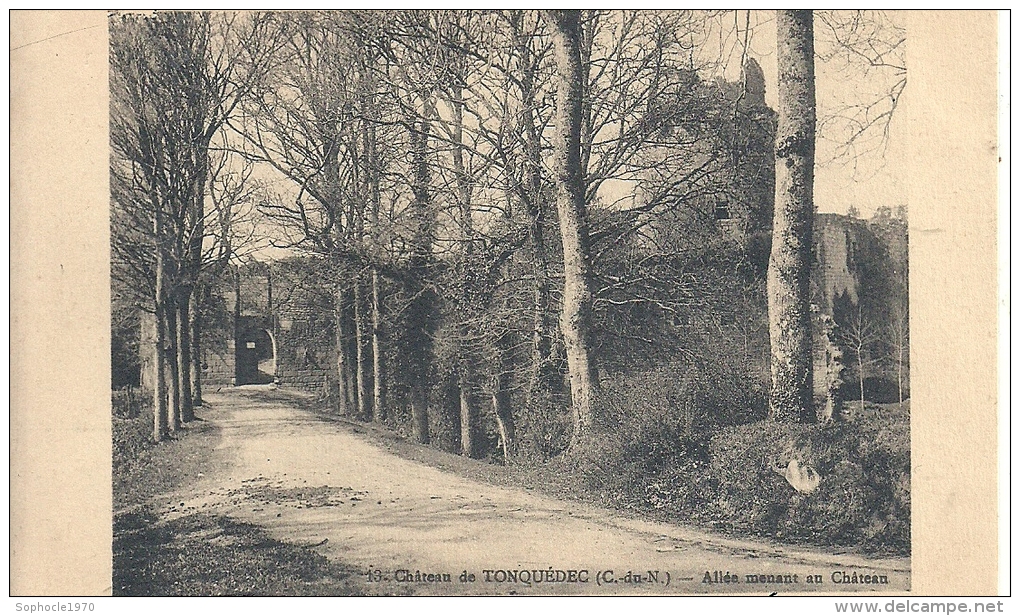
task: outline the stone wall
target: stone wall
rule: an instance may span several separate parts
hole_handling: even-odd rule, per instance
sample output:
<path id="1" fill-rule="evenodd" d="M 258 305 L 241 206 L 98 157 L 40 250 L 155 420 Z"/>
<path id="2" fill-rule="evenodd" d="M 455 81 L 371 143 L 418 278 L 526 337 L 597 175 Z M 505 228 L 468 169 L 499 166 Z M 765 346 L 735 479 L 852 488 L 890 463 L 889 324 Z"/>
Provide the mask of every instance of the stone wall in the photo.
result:
<path id="1" fill-rule="evenodd" d="M 860 282 L 851 270 L 851 263 L 858 248 L 857 236 L 867 228 L 847 217 L 835 214 L 817 214 L 815 218 L 813 231 L 815 252 L 815 263 L 812 273 L 812 287 L 813 301 L 823 313 L 833 316 L 836 298 L 844 296 L 854 303 L 858 303 L 858 287 Z"/>
<path id="2" fill-rule="evenodd" d="M 274 291 L 278 336 L 278 380 L 281 385 L 317 392 L 329 391 L 336 379 L 336 350 L 333 317 L 333 302 L 321 271 L 321 263 L 311 259 L 292 259 L 274 263 L 273 271 Z"/>
<path id="3" fill-rule="evenodd" d="M 845 340 L 856 331 L 868 340 L 866 347 L 867 376 L 871 381 L 871 388 L 881 388 L 884 381 L 896 380 L 891 330 L 897 310 L 904 309 L 908 302 L 906 234 L 906 224 L 903 220 L 876 217 L 870 221 L 834 214 L 818 214 L 815 218 L 814 229 L 815 262 L 812 271 L 812 302 L 817 308 L 814 348 L 814 387 L 816 398 L 825 397 L 827 386 L 826 375 L 832 360 L 832 345 L 826 343 L 818 323 L 828 318 L 834 330 L 834 336 L 843 347 L 844 381 L 857 383 L 853 357 L 849 354 Z"/>
<path id="4" fill-rule="evenodd" d="M 233 385 L 235 376 L 235 353 L 232 318 L 229 327 L 229 331 L 224 331 L 221 326 L 223 316 L 206 313 L 211 326 L 202 330 L 200 349 L 203 387 L 219 387 Z M 143 311 L 140 315 L 140 333 L 139 358 L 141 366 L 140 375 L 140 386 L 151 393 L 155 384 L 155 365 L 152 349 L 156 335 L 155 328 L 155 315 Z"/>
<path id="5" fill-rule="evenodd" d="M 216 344 L 206 344 L 202 346 L 202 364 L 203 386 L 225 386 L 234 384 L 235 376 L 235 341 L 231 338 L 216 342 Z"/>
<path id="6" fill-rule="evenodd" d="M 218 387 L 234 385 L 236 376 L 235 320 L 236 304 L 235 284 L 233 272 L 228 269 L 207 292 L 203 305 L 201 343 L 203 386 Z"/>
<path id="7" fill-rule="evenodd" d="M 257 263 L 227 271 L 211 290 L 210 330 L 205 331 L 202 347 L 204 385 L 225 386 L 243 382 L 275 382 L 280 385 L 318 392 L 335 385 L 336 357 L 332 319 L 333 306 L 317 261 L 305 257 L 267 263 Z M 264 346 L 271 343 L 276 354 L 272 358 L 262 349 L 248 349 L 248 345 Z M 254 373 L 250 368 L 251 353 L 257 353 L 258 372 Z"/>

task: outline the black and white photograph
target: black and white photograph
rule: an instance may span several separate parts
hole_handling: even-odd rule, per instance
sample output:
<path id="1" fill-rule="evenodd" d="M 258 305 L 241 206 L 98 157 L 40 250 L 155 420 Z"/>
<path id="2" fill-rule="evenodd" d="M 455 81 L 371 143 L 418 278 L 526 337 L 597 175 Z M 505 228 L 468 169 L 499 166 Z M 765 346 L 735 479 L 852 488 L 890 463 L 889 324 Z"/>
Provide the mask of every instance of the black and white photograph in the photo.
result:
<path id="1" fill-rule="evenodd" d="M 913 85 L 909 12 L 888 10 L 351 9 L 347 10 L 107 11 L 108 142 L 109 354 L 109 390 L 112 596 L 218 596 L 905 595 L 913 592 L 912 469 L 912 363 L 925 362 L 911 342 L 914 235 L 942 232 L 912 222 L 911 125 L 901 102 Z"/>

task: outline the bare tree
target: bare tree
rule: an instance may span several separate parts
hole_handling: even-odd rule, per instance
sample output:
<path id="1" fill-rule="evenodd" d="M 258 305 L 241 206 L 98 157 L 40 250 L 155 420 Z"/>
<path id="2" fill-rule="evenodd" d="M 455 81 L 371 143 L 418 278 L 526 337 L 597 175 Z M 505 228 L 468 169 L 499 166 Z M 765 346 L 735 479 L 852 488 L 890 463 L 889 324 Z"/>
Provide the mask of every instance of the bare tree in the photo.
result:
<path id="1" fill-rule="evenodd" d="M 904 394 L 909 376 L 909 305 L 907 301 L 900 301 L 893 306 L 889 330 L 891 337 L 890 343 L 892 347 L 897 378 L 898 401 L 901 405 L 904 400 Z"/>
<path id="2" fill-rule="evenodd" d="M 571 391 L 574 428 L 571 443 L 575 447 L 590 436 L 595 426 L 595 400 L 599 387 L 591 346 L 592 278 L 586 200 L 581 156 L 582 96 L 584 85 L 581 56 L 582 35 L 579 10 L 550 10 L 545 13 L 551 25 L 557 69 L 557 92 L 553 166 L 557 189 L 557 205 L 563 249 L 564 287 L 560 326 L 565 342 Z"/>
<path id="3" fill-rule="evenodd" d="M 816 53 L 828 70 L 841 77 L 863 83 L 861 87 L 835 101 L 819 120 L 818 137 L 832 145 L 832 159 L 847 159 L 855 164 L 865 154 L 884 151 L 889 142 L 891 123 L 907 81 L 906 58 L 906 33 L 899 16 L 893 11 L 871 10 L 829 10 L 815 12 L 819 27 L 816 32 Z"/>
<path id="4" fill-rule="evenodd" d="M 366 217 L 378 213 L 373 183 L 378 177 L 365 171 L 376 166 L 365 158 L 376 151 L 374 142 L 366 142 L 366 136 L 375 137 L 359 122 L 365 95 L 364 47 L 349 36 L 342 23 L 323 13 L 297 13 L 274 16 L 273 28 L 286 43 L 279 52 L 278 62 L 246 106 L 244 118 L 234 126 L 244 141 L 243 154 L 251 160 L 271 166 L 298 186 L 297 195 L 275 195 L 264 200 L 262 211 L 279 225 L 285 236 L 274 239 L 274 245 L 302 248 L 328 257 L 334 273 L 334 322 L 339 410 L 343 414 L 365 415 L 371 398 L 367 394 L 364 310 L 361 273 L 368 254 L 365 249 Z"/>
<path id="5" fill-rule="evenodd" d="M 844 345 L 853 357 L 859 392 L 860 411 L 864 412 L 865 396 L 865 381 L 870 370 L 877 364 L 877 360 L 872 354 L 872 350 L 878 338 L 878 330 L 875 325 L 866 319 L 862 307 L 858 305 L 847 323 L 841 328 L 840 337 Z"/>
<path id="6" fill-rule="evenodd" d="M 156 370 L 154 440 L 160 440 L 173 430 L 182 414 L 182 404 L 190 405 L 191 400 L 182 401 L 176 326 L 180 279 L 184 273 L 184 248 L 191 240 L 195 186 L 200 177 L 201 154 L 193 148 L 196 124 L 203 127 L 204 107 L 199 83 L 206 25 L 183 14 L 165 14 L 150 18 L 113 18 L 111 22 L 112 140 L 114 154 L 111 167 L 115 203 L 125 210 L 141 206 L 128 220 L 151 219 L 154 248 L 154 312 L 156 316 Z"/>

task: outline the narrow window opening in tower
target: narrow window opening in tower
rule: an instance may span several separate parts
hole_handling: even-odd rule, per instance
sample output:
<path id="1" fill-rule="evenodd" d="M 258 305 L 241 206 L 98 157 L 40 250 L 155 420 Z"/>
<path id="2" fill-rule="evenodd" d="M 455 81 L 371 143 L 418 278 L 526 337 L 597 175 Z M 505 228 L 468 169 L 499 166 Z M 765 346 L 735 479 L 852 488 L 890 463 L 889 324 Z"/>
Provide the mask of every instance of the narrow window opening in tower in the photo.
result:
<path id="1" fill-rule="evenodd" d="M 729 204 L 727 200 L 722 198 L 716 200 L 715 209 L 715 216 L 716 220 L 727 220 L 731 219 L 731 214 Z"/>

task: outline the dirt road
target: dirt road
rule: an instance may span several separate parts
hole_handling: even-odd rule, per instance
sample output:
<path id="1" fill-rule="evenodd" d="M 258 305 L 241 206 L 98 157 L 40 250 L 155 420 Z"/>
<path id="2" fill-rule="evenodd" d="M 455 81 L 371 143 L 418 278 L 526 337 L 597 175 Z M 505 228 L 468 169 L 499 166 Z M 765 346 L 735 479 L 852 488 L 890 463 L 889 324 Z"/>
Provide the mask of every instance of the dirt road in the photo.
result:
<path id="1" fill-rule="evenodd" d="M 203 476 L 169 498 L 160 515 L 169 518 L 197 512 L 224 515 L 260 526 L 277 540 L 313 547 L 325 556 L 362 568 L 370 589 L 379 593 L 452 594 L 639 594 L 860 592 L 899 593 L 910 587 L 908 559 L 871 559 L 725 539 L 682 527 L 631 519 L 613 512 L 470 480 L 393 455 L 346 424 L 324 420 L 279 393 L 256 388 L 237 388 L 206 396 L 211 405 L 202 415 L 220 431 L 220 441 Z"/>

